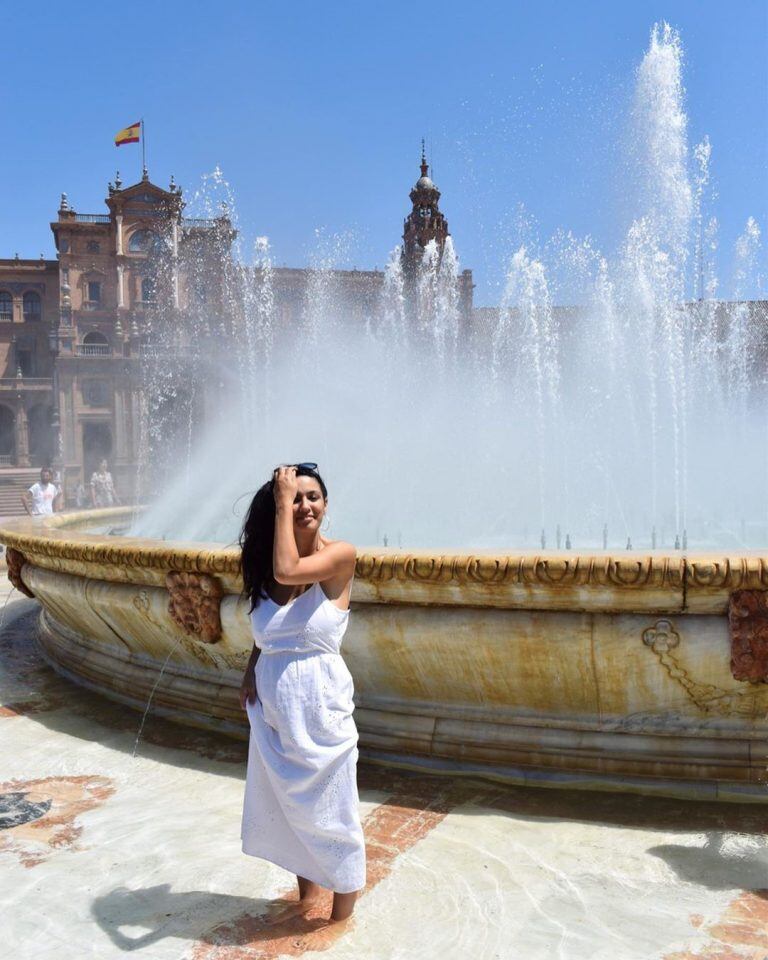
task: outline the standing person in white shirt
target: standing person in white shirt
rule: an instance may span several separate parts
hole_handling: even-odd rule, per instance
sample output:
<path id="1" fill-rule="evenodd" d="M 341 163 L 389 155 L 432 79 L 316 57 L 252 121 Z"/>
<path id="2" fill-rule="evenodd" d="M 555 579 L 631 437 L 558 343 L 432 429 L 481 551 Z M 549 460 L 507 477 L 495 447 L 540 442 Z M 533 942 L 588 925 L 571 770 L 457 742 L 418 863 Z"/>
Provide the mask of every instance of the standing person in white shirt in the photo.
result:
<path id="1" fill-rule="evenodd" d="M 53 471 L 49 468 L 45 467 L 41 469 L 40 481 L 35 483 L 25 492 L 21 496 L 22 503 L 27 513 L 32 516 L 50 515 L 62 508 L 62 489 L 53 482 Z"/>

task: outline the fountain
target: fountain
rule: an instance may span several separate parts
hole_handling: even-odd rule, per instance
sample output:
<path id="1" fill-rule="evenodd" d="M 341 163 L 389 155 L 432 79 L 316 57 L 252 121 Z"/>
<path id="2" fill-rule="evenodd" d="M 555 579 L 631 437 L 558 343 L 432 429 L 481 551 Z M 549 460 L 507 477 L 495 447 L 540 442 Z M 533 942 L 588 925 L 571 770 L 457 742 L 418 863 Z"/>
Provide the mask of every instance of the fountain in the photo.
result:
<path id="1" fill-rule="evenodd" d="M 739 245 L 733 304 L 718 302 L 711 258 L 717 226 L 708 209 L 710 145 L 688 150 L 678 36 L 665 25 L 656 27 L 638 73 L 632 113 L 635 211 L 620 249 L 609 257 L 588 241 L 561 234 L 545 248 L 526 242 L 512 256 L 502 299 L 487 328 L 463 329 L 459 310 L 458 259 L 452 243 L 427 245 L 411 286 L 397 251 L 389 258 L 379 310 L 362 324 L 347 315 L 334 284 L 340 243 L 321 237 L 301 324 L 287 335 L 275 315 L 269 242 L 259 239 L 252 264 L 222 261 L 227 310 L 214 318 L 204 306 L 189 311 L 184 338 L 158 314 L 152 334 L 162 346 L 147 364 L 144 481 L 163 488 L 145 511 L 115 509 L 4 524 L 11 581 L 41 601 L 40 645 L 60 673 L 140 710 L 146 708 L 184 723 L 246 735 L 236 692 L 251 643 L 233 543 L 248 496 L 277 462 L 317 460 L 330 488 L 331 535 L 371 545 L 360 550 L 345 656 L 355 678 L 361 747 L 371 759 L 403 766 L 537 784 L 630 790 L 696 798 L 764 800 L 768 702 L 768 583 L 765 434 L 761 386 L 754 373 L 756 305 L 744 299 L 753 287 L 759 229 L 751 220 Z M 218 401 L 202 431 L 190 385 L 213 377 Z M 559 289 L 577 289 L 575 308 L 554 307 Z M 751 484 L 734 484 L 734 463 Z"/>

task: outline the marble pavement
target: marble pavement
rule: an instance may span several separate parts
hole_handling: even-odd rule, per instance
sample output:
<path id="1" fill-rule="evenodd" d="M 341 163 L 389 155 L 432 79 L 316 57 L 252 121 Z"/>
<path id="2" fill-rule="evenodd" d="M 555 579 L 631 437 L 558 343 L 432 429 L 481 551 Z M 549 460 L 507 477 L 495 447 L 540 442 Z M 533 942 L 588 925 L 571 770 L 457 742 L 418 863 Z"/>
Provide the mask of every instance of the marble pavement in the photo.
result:
<path id="1" fill-rule="evenodd" d="M 396 960 L 765 960 L 768 956 L 768 814 L 765 807 L 503 786 L 474 780 L 420 776 L 363 764 L 359 779 L 368 850 L 369 883 L 351 924 L 341 930 L 323 922 L 327 902 L 304 914 L 296 909 L 290 876 L 277 867 L 242 856 L 239 847 L 239 823 L 244 777 L 245 745 L 220 736 L 177 727 L 149 715 L 137 744 L 140 715 L 62 680 L 41 660 L 35 644 L 37 602 L 9 594 L 3 584 L 0 649 L 0 896 L 3 908 L 1 956 L 22 960 L 112 960 L 129 955 L 148 960 L 251 960 L 299 956 L 332 960 Z"/>

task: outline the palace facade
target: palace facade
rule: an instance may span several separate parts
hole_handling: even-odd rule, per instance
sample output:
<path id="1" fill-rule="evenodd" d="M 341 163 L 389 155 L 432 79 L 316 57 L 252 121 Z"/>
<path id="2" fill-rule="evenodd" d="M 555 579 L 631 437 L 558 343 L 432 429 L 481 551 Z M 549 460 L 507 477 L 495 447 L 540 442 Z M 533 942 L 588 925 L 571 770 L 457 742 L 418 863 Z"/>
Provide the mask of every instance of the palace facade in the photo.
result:
<path id="1" fill-rule="evenodd" d="M 222 262 L 231 257 L 235 233 L 225 210 L 220 217 L 206 220 L 185 217 L 182 191 L 172 180 L 166 190 L 150 181 L 146 169 L 140 182 L 125 187 L 118 177 L 108 188 L 105 213 L 78 213 L 63 193 L 56 219 L 51 224 L 57 252 L 56 260 L 0 259 L 0 516 L 22 512 L 19 493 L 34 481 L 42 465 L 51 465 L 60 472 L 67 504 L 72 506 L 83 493 L 99 460 L 107 458 L 123 500 L 132 498 L 141 459 L 142 382 L 151 349 L 151 318 L 162 301 L 165 316 L 182 324 L 185 314 L 204 303 L 207 314 L 223 316 L 228 308 L 222 289 Z M 429 241 L 434 240 L 441 254 L 450 231 L 439 206 L 440 193 L 428 175 L 427 161 L 422 153 L 421 175 L 410 194 L 411 210 L 404 222 L 402 261 L 406 300 L 413 300 L 417 266 Z M 381 271 L 332 271 L 334 285 L 347 322 L 366 322 L 379 311 L 384 275 Z M 273 268 L 274 310 L 279 335 L 299 323 L 307 300 L 310 269 Z M 472 273 L 467 269 L 459 275 L 459 321 L 468 328 L 472 321 Z"/>

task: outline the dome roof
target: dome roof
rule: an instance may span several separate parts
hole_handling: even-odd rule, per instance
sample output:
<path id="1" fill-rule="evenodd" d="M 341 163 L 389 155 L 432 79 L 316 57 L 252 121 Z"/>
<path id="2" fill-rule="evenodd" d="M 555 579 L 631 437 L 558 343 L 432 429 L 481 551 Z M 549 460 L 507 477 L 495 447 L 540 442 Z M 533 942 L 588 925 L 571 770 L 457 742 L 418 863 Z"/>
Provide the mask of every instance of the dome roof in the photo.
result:
<path id="1" fill-rule="evenodd" d="M 435 185 L 431 179 L 427 176 L 423 176 L 418 179 L 416 185 L 416 189 L 431 190 L 435 190 L 437 189 Z"/>

